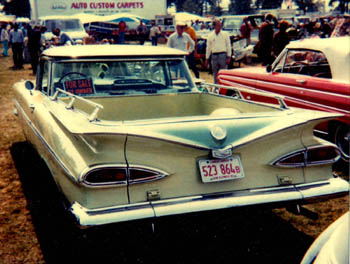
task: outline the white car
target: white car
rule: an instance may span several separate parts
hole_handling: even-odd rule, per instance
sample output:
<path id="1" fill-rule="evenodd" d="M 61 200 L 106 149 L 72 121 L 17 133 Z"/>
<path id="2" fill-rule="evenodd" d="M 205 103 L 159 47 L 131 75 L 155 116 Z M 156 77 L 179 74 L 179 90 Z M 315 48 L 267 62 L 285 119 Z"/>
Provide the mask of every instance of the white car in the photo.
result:
<path id="1" fill-rule="evenodd" d="M 346 264 L 350 263 L 349 254 L 349 219 L 350 215 L 348 211 L 341 217 L 332 224 L 324 231 L 321 234 L 314 242 L 309 249 L 302 260 L 301 264 L 322 264 L 326 263 L 333 264 Z"/>
<path id="2" fill-rule="evenodd" d="M 75 43 L 82 42 L 85 37 L 88 37 L 88 35 L 84 28 L 83 24 L 81 23 L 80 19 L 67 16 L 46 16 L 44 17 L 40 17 L 39 20 L 40 25 L 47 27 L 47 31 L 44 35 L 45 40 L 49 40 L 53 38 L 53 33 L 52 33 L 54 29 L 58 28 L 63 32 L 67 34 Z"/>

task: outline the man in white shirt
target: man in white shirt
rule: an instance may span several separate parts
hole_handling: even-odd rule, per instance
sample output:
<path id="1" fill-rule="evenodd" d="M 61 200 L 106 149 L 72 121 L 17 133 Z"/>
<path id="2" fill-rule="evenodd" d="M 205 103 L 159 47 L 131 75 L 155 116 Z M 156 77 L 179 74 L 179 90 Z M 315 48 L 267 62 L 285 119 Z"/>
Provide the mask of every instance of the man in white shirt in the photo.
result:
<path id="1" fill-rule="evenodd" d="M 158 26 L 156 25 L 154 21 L 152 22 L 152 26 L 150 30 L 150 34 L 149 34 L 151 39 L 152 45 L 153 46 L 157 46 L 158 42 L 158 37 L 161 33 Z"/>
<path id="2" fill-rule="evenodd" d="M 13 26 L 13 29 L 10 30 L 9 37 L 9 43 L 11 44 L 13 56 L 14 65 L 13 69 L 23 69 L 23 65 L 24 61 L 23 57 L 24 39 L 24 35 L 21 29 L 19 29 L 19 26 L 16 22 Z"/>
<path id="3" fill-rule="evenodd" d="M 206 53 L 206 57 L 205 66 L 208 67 L 209 63 L 209 59 L 211 55 L 211 62 L 214 79 L 214 83 L 217 83 L 217 74 L 220 69 L 227 69 L 227 65 L 230 63 L 232 52 L 230 39 L 228 33 L 221 30 L 222 25 L 220 20 L 214 20 L 214 31 L 210 33 L 207 40 Z"/>
<path id="4" fill-rule="evenodd" d="M 193 51 L 194 51 L 195 43 L 192 39 L 189 34 L 185 33 L 184 31 L 186 24 L 183 22 L 178 22 L 176 26 L 176 32 L 170 35 L 167 45 L 171 48 L 175 48 L 186 52 L 189 54 Z"/>

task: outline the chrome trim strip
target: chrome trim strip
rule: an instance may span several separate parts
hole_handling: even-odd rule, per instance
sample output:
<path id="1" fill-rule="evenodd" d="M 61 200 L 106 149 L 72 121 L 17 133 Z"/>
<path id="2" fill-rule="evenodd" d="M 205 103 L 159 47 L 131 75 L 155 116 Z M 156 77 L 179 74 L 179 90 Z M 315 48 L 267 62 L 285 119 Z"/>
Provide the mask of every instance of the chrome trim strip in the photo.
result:
<path id="1" fill-rule="evenodd" d="M 253 93 L 264 96 L 273 98 L 277 100 L 281 109 L 289 109 L 289 108 L 284 101 L 284 98 L 285 100 L 286 96 L 280 94 L 264 91 L 259 91 L 258 89 L 254 89 L 253 92 Z M 216 88 L 221 89 L 221 88 L 235 91 L 239 95 L 239 99 L 240 99 L 243 101 L 249 101 L 245 99 L 241 93 L 241 91 L 245 92 L 252 93 L 252 89 L 240 87 L 229 86 L 213 84 L 208 83 L 204 83 L 203 86 L 207 86 L 208 87 L 212 86 Z"/>
<path id="2" fill-rule="evenodd" d="M 57 88 L 55 93 L 50 99 L 53 101 L 57 101 L 57 100 L 59 93 L 62 93 L 68 95 L 71 99 L 69 103 L 67 104 L 66 105 L 66 109 L 69 110 L 73 109 L 74 108 L 73 104 L 74 106 L 75 99 L 77 99 L 85 103 L 94 107 L 95 107 L 94 111 L 89 115 L 88 113 L 82 112 L 85 113 L 87 116 L 88 114 L 88 119 L 91 123 L 92 122 L 97 120 L 98 113 L 101 109 L 105 109 L 104 108 L 103 106 L 85 98 L 71 93 L 61 89 Z"/>
<path id="3" fill-rule="evenodd" d="M 194 212 L 198 212 L 219 209 L 276 203 L 287 203 L 289 202 L 302 203 L 348 194 L 349 190 L 349 183 L 341 178 L 333 178 L 328 180 L 304 184 L 247 190 L 227 193 L 223 193 L 218 195 L 200 195 L 180 198 L 146 202 L 129 205 L 125 205 L 95 209 L 89 209 L 84 207 L 77 202 L 73 203 L 70 209 L 70 212 L 81 226 L 92 226 L 133 220 Z"/>
<path id="4" fill-rule="evenodd" d="M 62 167 L 66 174 L 72 181 L 77 182 L 77 180 L 73 175 L 70 170 L 66 167 L 62 161 L 57 155 L 53 149 L 51 148 L 49 144 L 42 135 L 29 118 L 23 109 L 19 104 L 17 100 L 14 100 L 15 105 L 16 107 L 21 113 L 28 126 L 32 129 L 34 133 L 39 139 L 47 149 L 60 166 Z"/>
<path id="5" fill-rule="evenodd" d="M 290 98 L 290 99 L 309 104 L 324 108 L 326 108 L 339 112 L 347 114 L 349 114 L 350 112 L 343 109 L 333 107 L 316 103 L 314 102 L 304 100 L 290 96 L 284 96 L 284 98 Z M 256 83 L 268 84 L 270 85 L 272 84 L 276 86 L 280 86 L 286 88 L 292 88 L 300 91 L 315 92 L 316 92 L 315 90 L 312 90 L 299 87 L 295 86 L 282 84 L 278 83 L 273 83 L 259 80 L 255 80 Z M 323 94 L 327 96 L 334 96 L 343 98 L 347 99 L 348 97 L 345 95 L 338 94 L 329 92 L 324 92 L 317 90 L 317 91 L 318 92 Z M 266 91 L 258 88 L 252 87 L 247 86 L 242 84 L 242 85 L 247 87 L 249 89 L 253 89 L 254 91 L 265 92 L 274 93 L 272 92 Z M 242 80 L 246 81 L 247 80 L 251 80 L 243 77 L 239 77 L 233 76 L 234 79 Z M 234 80 L 227 80 L 225 79 L 221 81 L 230 82 L 234 83 L 235 85 Z"/>
<path id="6" fill-rule="evenodd" d="M 137 58 L 131 55 L 130 57 L 130 55 L 123 57 L 113 57 L 113 55 L 109 56 L 110 55 L 102 56 L 99 58 L 99 62 L 114 62 L 118 61 L 125 62 L 126 58 L 129 61 L 152 61 L 156 60 L 165 61 L 173 60 L 171 61 L 178 60 L 184 60 L 185 56 L 186 55 L 176 54 L 174 55 L 153 55 L 153 57 L 149 57 L 148 55 L 142 55 L 138 57 Z M 65 62 L 96 62 L 96 58 L 92 58 L 88 56 L 74 57 L 69 58 L 65 57 L 60 57 L 48 55 L 45 55 L 46 58 L 51 58 L 52 60 L 55 59 L 55 62 L 60 62 L 58 63 Z"/>

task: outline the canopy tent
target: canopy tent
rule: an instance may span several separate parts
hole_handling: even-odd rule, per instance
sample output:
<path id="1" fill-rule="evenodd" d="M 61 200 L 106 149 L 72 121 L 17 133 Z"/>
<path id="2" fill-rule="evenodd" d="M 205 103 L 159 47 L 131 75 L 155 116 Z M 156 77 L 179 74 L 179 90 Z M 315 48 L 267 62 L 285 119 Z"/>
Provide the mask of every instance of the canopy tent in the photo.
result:
<path id="1" fill-rule="evenodd" d="M 203 17 L 198 15 L 193 14 L 186 12 L 178 12 L 173 14 L 175 17 L 175 21 L 182 21 L 187 23 L 188 22 L 195 22 L 197 20 L 204 22 L 208 22 L 212 21 L 212 19 Z"/>
<path id="2" fill-rule="evenodd" d="M 14 22 L 15 20 L 15 16 L 1 15 L 0 16 L 0 22 L 5 22 L 9 23 L 10 22 Z"/>
<path id="3" fill-rule="evenodd" d="M 81 13 L 70 16 L 79 19 L 83 23 L 81 24 L 86 24 L 94 22 L 100 22 L 103 17 L 104 16 L 100 16 L 91 14 L 84 13 Z"/>
<path id="4" fill-rule="evenodd" d="M 139 23 L 139 22 L 142 18 L 143 22 L 147 23 L 149 20 L 140 16 L 128 13 L 119 13 L 113 15 L 103 16 L 104 21 L 114 22 L 118 22 L 118 23 L 122 20 L 127 23 L 130 22 L 135 22 L 135 21 Z"/>
<path id="5" fill-rule="evenodd" d="M 135 15 L 128 13 L 120 13 L 112 15 L 102 16 L 90 14 L 82 13 L 72 16 L 79 19 L 80 19 L 83 24 L 87 24 L 96 22 L 113 23 L 118 23 L 123 20 L 127 25 L 129 29 L 136 29 L 139 24 L 141 19 L 144 20 L 142 21 L 146 23 L 150 20 L 148 20 L 140 16 Z"/>
<path id="6" fill-rule="evenodd" d="M 30 23 L 31 21 L 29 18 L 25 17 L 17 17 L 15 21 L 19 23 Z"/>

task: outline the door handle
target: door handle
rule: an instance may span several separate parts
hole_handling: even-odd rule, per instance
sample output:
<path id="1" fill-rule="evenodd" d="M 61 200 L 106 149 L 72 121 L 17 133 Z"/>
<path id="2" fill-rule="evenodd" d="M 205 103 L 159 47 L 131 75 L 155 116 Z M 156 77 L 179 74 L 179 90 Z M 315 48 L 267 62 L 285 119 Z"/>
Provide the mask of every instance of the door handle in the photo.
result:
<path id="1" fill-rule="evenodd" d="M 307 81 L 302 79 L 298 79 L 295 81 L 301 84 L 305 84 L 306 82 Z"/>
<path id="2" fill-rule="evenodd" d="M 34 104 L 30 104 L 29 107 L 30 108 L 32 113 L 34 112 L 35 108 Z"/>

